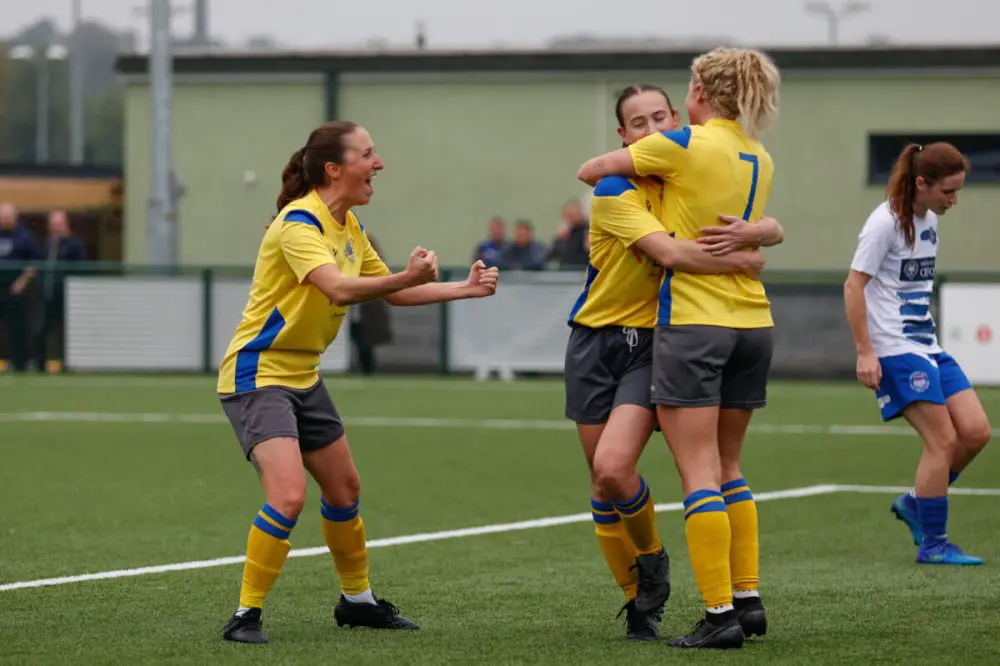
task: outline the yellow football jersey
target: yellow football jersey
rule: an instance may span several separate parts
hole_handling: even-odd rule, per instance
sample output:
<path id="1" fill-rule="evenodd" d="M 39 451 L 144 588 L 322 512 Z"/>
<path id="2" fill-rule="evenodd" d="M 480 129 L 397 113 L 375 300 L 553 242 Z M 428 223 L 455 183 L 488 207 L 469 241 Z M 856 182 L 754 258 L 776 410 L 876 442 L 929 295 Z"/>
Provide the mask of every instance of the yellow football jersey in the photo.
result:
<path id="1" fill-rule="evenodd" d="M 372 247 L 362 226 L 352 211 L 348 213 L 343 226 L 334 219 L 318 194 L 314 192 L 285 206 L 266 231 L 259 250 L 248 303 L 220 367 L 217 390 L 224 394 L 247 391 L 264 386 L 281 386 L 302 389 L 317 383 L 320 356 L 335 339 L 348 309 L 332 304 L 319 290 L 303 281 L 312 270 L 327 264 L 335 264 L 345 277 L 388 275 L 390 271 Z"/>
<path id="2" fill-rule="evenodd" d="M 569 323 L 595 328 L 609 326 L 652 328 L 656 325 L 657 298 L 664 269 L 635 247 L 635 243 L 647 235 L 665 230 L 660 220 L 662 185 L 657 179 L 645 178 L 630 179 L 620 176 L 608 176 L 598 182 L 593 192 L 590 221 L 590 256 L 584 288 L 570 314 Z"/>
<path id="3" fill-rule="evenodd" d="M 774 166 L 770 156 L 759 141 L 749 138 L 736 121 L 713 119 L 702 125 L 649 135 L 629 147 L 636 173 L 644 176 L 655 175 L 665 180 L 662 214 L 664 225 L 679 239 L 698 239 L 702 227 L 721 225 L 719 214 L 737 215 L 750 222 L 756 222 L 763 214 L 771 194 Z M 712 325 L 733 328 L 760 328 L 773 326 L 769 302 L 762 284 L 744 274 L 699 275 L 667 270 L 661 289 L 658 317 L 658 325 Z"/>

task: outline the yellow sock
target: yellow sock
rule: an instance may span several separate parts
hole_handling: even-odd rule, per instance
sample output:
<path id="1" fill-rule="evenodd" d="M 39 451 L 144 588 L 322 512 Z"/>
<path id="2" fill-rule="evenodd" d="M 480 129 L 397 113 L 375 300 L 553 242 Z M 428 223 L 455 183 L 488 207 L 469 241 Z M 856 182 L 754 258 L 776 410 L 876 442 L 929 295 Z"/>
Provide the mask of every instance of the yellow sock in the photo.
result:
<path id="1" fill-rule="evenodd" d="M 359 595 L 370 588 L 367 548 L 363 521 L 359 515 L 359 501 L 346 508 L 333 507 L 324 500 L 321 501 L 322 527 L 324 538 L 333 557 L 336 569 L 339 573 L 342 592 L 348 595 Z"/>
<path id="2" fill-rule="evenodd" d="M 279 576 L 290 549 L 289 536 L 297 521 L 287 518 L 268 504 L 264 504 L 254 521 L 248 538 L 240 597 L 240 606 L 246 608 L 262 608 L 265 597 Z"/>
<path id="3" fill-rule="evenodd" d="M 759 587 L 759 556 L 758 513 L 752 494 L 745 479 L 741 478 L 722 485 L 722 490 L 731 529 L 730 565 L 734 590 L 741 592 L 757 591 Z"/>
<path id="4" fill-rule="evenodd" d="M 622 589 L 627 600 L 635 599 L 638 571 L 632 568 L 636 557 L 636 550 L 612 503 L 607 503 L 592 498 L 592 513 L 597 539 L 606 562 L 615 580 Z"/>
<path id="5" fill-rule="evenodd" d="M 658 535 L 656 516 L 650 490 L 645 481 L 640 476 L 640 488 L 637 494 L 628 501 L 621 503 L 615 502 L 614 505 L 624 524 L 626 530 L 639 555 L 659 553 L 663 547 Z"/>
<path id="6" fill-rule="evenodd" d="M 732 590 L 729 557 L 730 553 L 731 537 L 729 521 L 721 491 L 705 489 L 693 492 L 684 500 L 687 544 L 695 578 L 707 609 L 732 609 Z"/>

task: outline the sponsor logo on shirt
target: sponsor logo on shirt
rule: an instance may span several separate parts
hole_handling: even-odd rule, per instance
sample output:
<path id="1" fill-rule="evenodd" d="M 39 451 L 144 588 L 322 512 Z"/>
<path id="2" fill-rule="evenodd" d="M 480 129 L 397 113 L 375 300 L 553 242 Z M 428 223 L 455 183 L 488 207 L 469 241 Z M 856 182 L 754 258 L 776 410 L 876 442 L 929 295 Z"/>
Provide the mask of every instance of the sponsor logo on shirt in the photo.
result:
<path id="1" fill-rule="evenodd" d="M 900 275 L 899 277 L 900 281 L 909 282 L 933 280 L 935 275 L 935 257 L 926 257 L 924 258 L 904 259 L 901 263 Z"/>

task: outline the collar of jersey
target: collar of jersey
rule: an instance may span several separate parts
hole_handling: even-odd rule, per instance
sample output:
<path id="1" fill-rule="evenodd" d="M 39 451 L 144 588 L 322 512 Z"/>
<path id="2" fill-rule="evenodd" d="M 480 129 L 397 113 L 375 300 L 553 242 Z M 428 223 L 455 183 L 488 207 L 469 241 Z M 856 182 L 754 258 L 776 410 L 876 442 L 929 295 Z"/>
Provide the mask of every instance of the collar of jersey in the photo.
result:
<path id="1" fill-rule="evenodd" d="M 722 126 L 737 126 L 739 125 L 738 121 L 734 120 L 725 119 L 717 118 L 711 118 L 705 122 L 705 126 L 719 125 Z"/>

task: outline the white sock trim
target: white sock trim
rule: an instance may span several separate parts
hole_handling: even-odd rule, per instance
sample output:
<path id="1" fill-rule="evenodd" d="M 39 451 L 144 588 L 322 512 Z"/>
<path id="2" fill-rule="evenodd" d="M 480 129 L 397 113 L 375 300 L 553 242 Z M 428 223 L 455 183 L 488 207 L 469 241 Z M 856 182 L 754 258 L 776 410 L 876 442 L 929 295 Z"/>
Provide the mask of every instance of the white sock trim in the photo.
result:
<path id="1" fill-rule="evenodd" d="M 346 592 L 342 592 L 345 598 L 352 603 L 367 603 L 373 605 L 377 605 L 377 602 L 370 587 L 359 594 L 355 595 L 347 594 Z"/>
<path id="2" fill-rule="evenodd" d="M 734 606 L 731 604 L 726 604 L 726 605 L 714 607 L 707 608 L 707 612 L 715 614 L 721 614 L 730 611 L 734 611 Z"/>
<path id="3" fill-rule="evenodd" d="M 747 590 L 745 591 L 734 591 L 733 594 L 734 599 L 760 598 L 759 590 Z"/>

